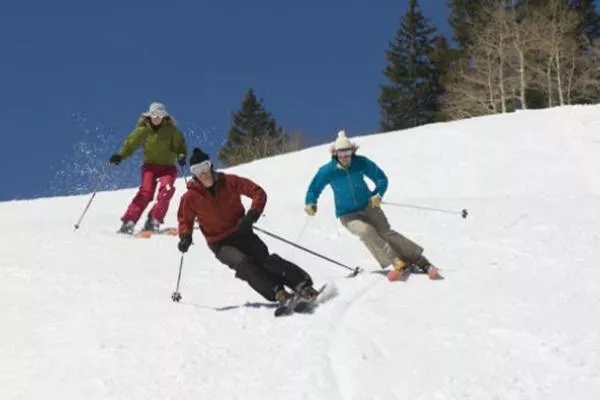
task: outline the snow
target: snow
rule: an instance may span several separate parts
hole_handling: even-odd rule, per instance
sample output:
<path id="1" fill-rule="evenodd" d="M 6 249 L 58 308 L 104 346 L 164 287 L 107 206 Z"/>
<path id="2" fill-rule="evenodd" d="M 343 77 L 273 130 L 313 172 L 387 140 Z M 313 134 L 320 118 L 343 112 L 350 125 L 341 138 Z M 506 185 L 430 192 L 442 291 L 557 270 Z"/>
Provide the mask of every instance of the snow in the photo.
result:
<path id="1" fill-rule="evenodd" d="M 320 200 L 318 214 L 311 219 L 302 212 L 305 189 L 317 168 L 328 160 L 328 144 L 251 163 L 230 170 L 253 179 L 269 192 L 266 214 L 256 225 L 351 267 L 362 266 L 366 271 L 351 279 L 343 268 L 259 233 L 272 250 L 306 268 L 318 283 L 329 283 L 328 299 L 313 314 L 274 319 L 273 308 L 213 257 L 199 234 L 183 263 L 180 304 L 171 302 L 180 261 L 176 238 L 166 236 L 143 240 L 114 235 L 135 188 L 98 193 L 77 232 L 72 229 L 91 195 L 0 202 L 0 398 L 4 400 L 41 399 L 334 399 L 344 400 L 431 399 L 600 399 L 600 274 L 598 266 L 600 247 L 600 106 L 574 106 L 478 118 L 356 138 L 361 152 L 380 164 L 391 180 L 385 201 L 459 211 L 466 207 L 470 216 L 463 220 L 460 215 L 388 205 L 383 206 L 392 226 L 425 247 L 426 255 L 439 266 L 446 280 L 432 281 L 417 273 L 406 282 L 389 282 L 363 246 L 334 217 L 331 191 L 327 188 Z M 173 226 L 179 197 L 185 184 L 180 180 L 167 223 Z"/>

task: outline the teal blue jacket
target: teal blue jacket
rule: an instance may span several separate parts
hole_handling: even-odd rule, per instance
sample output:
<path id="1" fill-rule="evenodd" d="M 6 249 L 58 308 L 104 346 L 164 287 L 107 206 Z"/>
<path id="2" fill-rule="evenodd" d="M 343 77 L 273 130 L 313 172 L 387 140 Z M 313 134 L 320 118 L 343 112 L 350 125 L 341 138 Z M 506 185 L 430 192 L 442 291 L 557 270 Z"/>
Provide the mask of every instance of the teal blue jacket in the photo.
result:
<path id="1" fill-rule="evenodd" d="M 365 209 L 369 203 L 369 199 L 375 195 L 384 196 L 388 186 L 388 180 L 384 172 L 372 161 L 366 157 L 354 154 L 349 168 L 343 168 L 334 157 L 329 163 L 320 167 L 318 171 L 310 183 L 305 198 L 305 204 L 317 204 L 318 199 L 325 187 L 330 184 L 334 195 L 336 217 L 340 217 L 344 215 Z M 370 190 L 364 178 L 365 176 L 374 182 L 375 188 Z"/>

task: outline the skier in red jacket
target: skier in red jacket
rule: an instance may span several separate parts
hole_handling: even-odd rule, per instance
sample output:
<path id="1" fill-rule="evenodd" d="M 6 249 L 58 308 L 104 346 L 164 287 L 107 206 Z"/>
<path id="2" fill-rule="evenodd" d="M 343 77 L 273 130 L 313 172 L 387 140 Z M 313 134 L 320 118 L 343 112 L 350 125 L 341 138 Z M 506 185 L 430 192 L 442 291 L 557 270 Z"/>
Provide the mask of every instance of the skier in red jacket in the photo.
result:
<path id="1" fill-rule="evenodd" d="M 283 304 L 291 298 L 292 294 L 285 290 L 285 286 L 300 294 L 304 298 L 310 300 L 318 294 L 314 288 L 311 276 L 298 266 L 275 254 L 270 254 L 266 245 L 253 231 L 252 226 L 258 219 L 262 213 L 266 204 L 267 196 L 264 190 L 251 180 L 232 174 L 215 172 L 208 155 L 196 147 L 190 158 L 190 169 L 193 175 L 187 185 L 187 192 L 181 196 L 178 212 L 179 250 L 186 253 L 192 243 L 193 224 L 196 219 L 207 244 L 219 261 L 233 269 L 236 277 L 247 282 L 253 289 L 269 301 L 276 301 Z M 247 213 L 241 201 L 241 194 L 251 198 L 253 203 Z"/>

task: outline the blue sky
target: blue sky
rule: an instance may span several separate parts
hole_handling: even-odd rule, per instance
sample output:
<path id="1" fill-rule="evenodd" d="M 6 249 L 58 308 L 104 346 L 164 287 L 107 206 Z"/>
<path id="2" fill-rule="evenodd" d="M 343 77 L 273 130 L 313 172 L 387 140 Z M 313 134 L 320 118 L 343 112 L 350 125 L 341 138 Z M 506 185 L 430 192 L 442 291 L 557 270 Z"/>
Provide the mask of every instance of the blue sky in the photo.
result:
<path id="1" fill-rule="evenodd" d="M 0 16 L 0 45 L 3 53 L 0 63 L 0 107 L 4 138 L 0 168 L 3 183 L 0 187 L 0 201 L 92 191 L 107 161 L 133 127 L 138 116 L 153 101 L 162 101 L 178 120 L 188 139 L 189 146 L 204 146 L 214 157 L 225 137 L 231 121 L 231 112 L 238 108 L 247 89 L 251 87 L 265 100 L 265 106 L 287 130 L 302 130 L 314 143 L 333 140 L 338 129 L 345 128 L 352 134 L 374 133 L 378 128 L 378 85 L 383 82 L 381 71 L 385 63 L 383 51 L 394 35 L 401 15 L 406 9 L 407 1 L 378 0 L 371 3 L 361 0 L 340 0 L 292 2 L 271 0 L 256 1 L 138 0 L 92 2 L 77 0 L 20 0 L 3 4 Z M 117 167 L 110 168 L 101 189 L 138 185 L 139 155 Z M 448 36 L 446 1 L 420 0 L 423 12 Z"/>

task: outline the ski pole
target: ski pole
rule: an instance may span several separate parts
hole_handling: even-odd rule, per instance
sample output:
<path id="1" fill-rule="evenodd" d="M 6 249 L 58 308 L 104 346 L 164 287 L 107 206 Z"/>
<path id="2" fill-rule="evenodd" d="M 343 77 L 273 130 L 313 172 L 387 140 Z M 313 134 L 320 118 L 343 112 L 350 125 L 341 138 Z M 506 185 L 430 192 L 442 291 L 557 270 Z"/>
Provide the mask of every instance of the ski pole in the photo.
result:
<path id="1" fill-rule="evenodd" d="M 74 230 L 80 229 L 79 228 L 82 220 L 87 212 L 101 185 L 104 181 L 105 178 L 107 174 L 106 172 L 106 168 L 104 168 L 104 169 L 98 180 L 95 188 L 90 199 L 89 200 L 84 210 L 79 219 L 74 226 Z"/>
<path id="2" fill-rule="evenodd" d="M 413 205 L 398 203 L 383 201 L 382 204 L 395 206 L 400 207 L 412 208 L 443 212 L 445 213 L 460 214 L 464 220 L 466 218 L 468 214 L 468 213 L 467 209 L 463 209 L 460 211 L 453 210 L 443 209 L 428 207 Z"/>
<path id="3" fill-rule="evenodd" d="M 172 294 L 171 299 L 175 302 L 179 302 L 182 298 L 182 297 L 179 291 L 180 282 L 184 257 L 184 256 L 183 252 L 180 258 L 179 270 L 178 275 L 176 289 Z"/>
<path id="4" fill-rule="evenodd" d="M 347 277 L 354 277 L 363 270 L 360 267 L 352 268 L 337 261 L 331 259 L 327 257 L 308 249 L 290 241 L 283 238 L 267 231 L 256 226 L 253 226 L 254 229 L 293 246 L 325 260 L 349 270 L 352 271 Z"/>
<path id="5" fill-rule="evenodd" d="M 309 217 L 305 217 L 305 221 L 301 230 L 300 231 L 296 240 L 298 242 L 303 234 L 307 226 L 309 221 Z"/>

